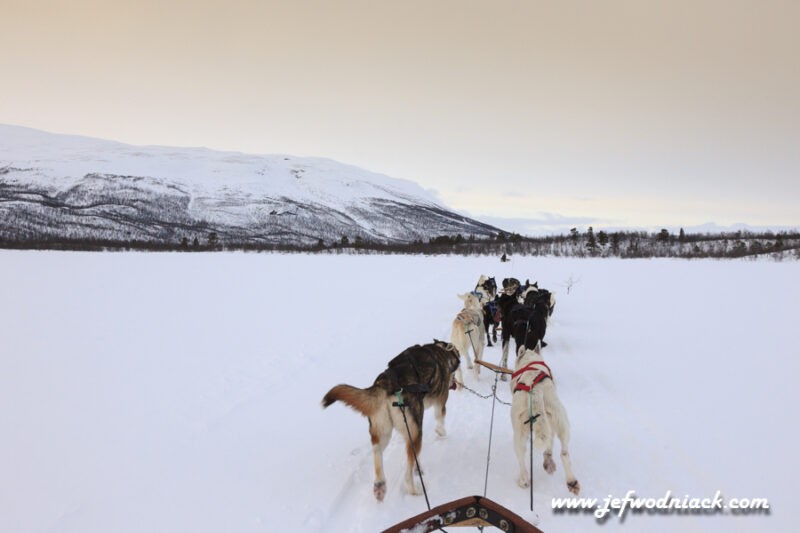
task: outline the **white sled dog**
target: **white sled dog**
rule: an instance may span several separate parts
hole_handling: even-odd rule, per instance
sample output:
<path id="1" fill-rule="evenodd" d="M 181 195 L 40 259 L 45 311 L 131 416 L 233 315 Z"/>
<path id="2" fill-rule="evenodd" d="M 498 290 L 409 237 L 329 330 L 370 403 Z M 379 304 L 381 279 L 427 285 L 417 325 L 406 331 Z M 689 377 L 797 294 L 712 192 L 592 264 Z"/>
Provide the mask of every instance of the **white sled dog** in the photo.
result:
<path id="1" fill-rule="evenodd" d="M 468 369 L 473 369 L 476 381 L 479 375 L 480 365 L 474 365 L 468 352 L 471 348 L 475 360 L 483 360 L 483 353 L 485 342 L 485 333 L 482 308 L 479 300 L 475 293 L 464 293 L 456 296 L 464 302 L 464 307 L 453 321 L 450 342 L 466 359 Z M 459 390 L 463 385 L 463 375 L 459 366 L 456 380 Z"/>
<path id="2" fill-rule="evenodd" d="M 531 482 L 526 464 L 526 452 L 530 430 L 527 422 L 533 417 L 534 446 L 538 449 L 544 449 L 544 459 L 543 468 L 550 475 L 557 469 L 552 454 L 554 432 L 558 435 L 561 445 L 561 459 L 565 472 L 567 488 L 572 494 L 579 495 L 580 485 L 572 470 L 568 447 L 570 429 L 567 414 L 557 394 L 551 371 L 542 358 L 538 343 L 535 350 L 531 350 L 521 346 L 519 350 L 514 373 L 511 382 L 512 400 L 511 417 L 514 436 L 514 446 L 520 469 L 518 483 L 520 487 L 528 487 Z"/>

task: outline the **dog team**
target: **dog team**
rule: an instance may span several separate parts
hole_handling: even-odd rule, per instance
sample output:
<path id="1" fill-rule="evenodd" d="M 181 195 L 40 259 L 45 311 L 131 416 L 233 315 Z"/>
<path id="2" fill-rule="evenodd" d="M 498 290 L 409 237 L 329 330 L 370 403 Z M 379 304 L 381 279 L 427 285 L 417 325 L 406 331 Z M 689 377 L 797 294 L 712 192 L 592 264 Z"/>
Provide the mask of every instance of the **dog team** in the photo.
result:
<path id="1" fill-rule="evenodd" d="M 531 482 L 525 459 L 532 424 L 533 446 L 543 451 L 543 468 L 550 475 L 557 469 L 552 457 L 554 435 L 558 436 L 561 447 L 561 459 L 569 492 L 578 495 L 580 485 L 572 470 L 568 447 L 570 427 L 566 411 L 557 394 L 553 373 L 541 355 L 546 328 L 555 306 L 555 294 L 527 281 L 523 285 L 515 278 L 504 279 L 500 293 L 494 278 L 481 275 L 473 291 L 458 295 L 464 306 L 453 321 L 450 342 L 435 340 L 429 344 L 409 347 L 390 361 L 371 386 L 364 389 L 344 384 L 333 387 L 322 399 L 323 408 L 340 401 L 368 418 L 375 473 L 373 491 L 377 500 L 382 502 L 386 493 L 386 479 L 383 466 L 383 453 L 395 429 L 405 436 L 407 461 L 405 483 L 408 494 L 421 494 L 413 480 L 414 467 L 422 446 L 422 425 L 425 408 L 434 407 L 437 435 L 445 436 L 446 403 L 452 388 L 462 389 L 464 383 L 460 362 L 462 355 L 475 380 L 479 380 L 480 366 L 470 358 L 470 349 L 475 361 L 482 361 L 484 345 L 492 346 L 499 325 L 502 336 L 502 356 L 499 367 L 506 368 L 510 339 L 515 341 L 516 362 L 510 385 L 512 393 L 511 416 L 513 443 L 520 470 L 517 481 L 520 487 L 529 487 Z M 501 373 L 501 379 L 508 380 L 507 373 Z"/>

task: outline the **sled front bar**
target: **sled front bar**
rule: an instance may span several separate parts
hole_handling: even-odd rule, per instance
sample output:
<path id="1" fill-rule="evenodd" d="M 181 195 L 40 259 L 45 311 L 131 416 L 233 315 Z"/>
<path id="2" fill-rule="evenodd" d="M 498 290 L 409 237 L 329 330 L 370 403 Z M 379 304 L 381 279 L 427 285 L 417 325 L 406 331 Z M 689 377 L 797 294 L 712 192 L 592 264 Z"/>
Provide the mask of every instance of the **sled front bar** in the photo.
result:
<path id="1" fill-rule="evenodd" d="M 476 363 L 481 365 L 495 372 L 507 374 L 513 374 L 514 372 L 513 370 L 480 360 L 475 360 Z"/>
<path id="2" fill-rule="evenodd" d="M 495 527 L 506 533 L 543 533 L 542 531 L 514 513 L 489 499 L 479 496 L 472 496 L 450 502 L 436 507 L 384 530 L 382 533 L 399 533 L 413 529 L 413 531 L 428 533 L 444 527 L 467 527 L 484 526 Z"/>

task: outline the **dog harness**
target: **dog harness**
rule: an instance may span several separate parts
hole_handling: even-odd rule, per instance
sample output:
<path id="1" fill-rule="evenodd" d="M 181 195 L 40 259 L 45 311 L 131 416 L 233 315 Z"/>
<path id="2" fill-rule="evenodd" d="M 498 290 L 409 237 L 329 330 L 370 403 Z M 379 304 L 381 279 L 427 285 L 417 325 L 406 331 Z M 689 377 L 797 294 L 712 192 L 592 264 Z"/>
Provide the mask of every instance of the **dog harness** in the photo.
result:
<path id="1" fill-rule="evenodd" d="M 469 325 L 477 326 L 481 326 L 481 321 L 479 313 L 469 313 L 467 309 L 463 309 L 459 313 L 456 318 L 466 326 L 471 326 Z"/>
<path id="2" fill-rule="evenodd" d="M 533 367 L 540 366 L 545 368 L 535 377 L 530 386 L 523 383 L 518 383 L 515 385 L 514 392 L 520 391 L 531 392 L 535 386 L 545 379 L 550 378 L 552 381 L 552 372 L 548 365 L 543 361 L 534 361 L 523 367 L 512 374 L 512 381 L 518 378 L 526 372 L 536 370 L 538 370 Z"/>

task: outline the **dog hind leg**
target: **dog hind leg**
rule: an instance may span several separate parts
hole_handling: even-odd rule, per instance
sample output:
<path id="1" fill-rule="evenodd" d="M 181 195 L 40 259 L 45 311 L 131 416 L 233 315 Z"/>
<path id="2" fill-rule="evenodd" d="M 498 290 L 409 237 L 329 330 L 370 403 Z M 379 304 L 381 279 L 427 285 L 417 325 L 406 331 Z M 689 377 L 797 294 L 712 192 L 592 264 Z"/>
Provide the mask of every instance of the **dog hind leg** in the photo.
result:
<path id="1" fill-rule="evenodd" d="M 451 343 L 457 350 L 460 356 L 462 356 L 466 359 L 468 368 L 472 368 L 473 366 L 469 355 L 466 335 L 461 327 L 457 326 L 461 323 L 455 320 L 454 322 L 451 334 Z M 458 368 L 456 371 L 456 382 L 458 390 L 462 390 L 464 382 L 462 371 L 462 365 L 459 364 Z"/>
<path id="2" fill-rule="evenodd" d="M 408 434 L 406 434 L 407 445 L 406 450 L 408 465 L 405 476 L 406 487 L 409 494 L 414 495 L 422 494 L 421 490 L 415 485 L 413 478 L 413 473 L 418 466 L 416 465 L 415 454 L 418 459 L 421 450 L 422 438 L 421 430 L 413 423 L 409 421 L 409 426 L 412 439 L 408 440 Z"/>
<path id="3" fill-rule="evenodd" d="M 482 330 L 478 328 L 473 328 L 469 334 L 471 343 L 472 343 L 475 361 L 483 361 L 484 341 L 484 335 Z M 475 363 L 473 370 L 476 381 L 479 379 L 480 369 L 481 365 Z"/>
<path id="4" fill-rule="evenodd" d="M 553 474 L 556 469 L 556 465 L 552 458 L 553 440 L 553 430 L 549 427 L 541 428 L 543 433 L 542 438 L 541 436 L 545 449 L 543 455 L 543 469 L 549 474 Z M 536 423 L 540 423 L 544 426 L 549 426 L 549 416 L 541 416 Z"/>
<path id="5" fill-rule="evenodd" d="M 514 448 L 518 460 L 520 472 L 518 480 L 518 485 L 523 488 L 529 487 L 531 482 L 525 458 L 527 445 L 529 440 L 521 419 L 514 420 Z"/>
<path id="6" fill-rule="evenodd" d="M 422 440 L 421 425 L 421 418 L 416 414 L 417 410 L 411 405 L 407 404 L 405 421 L 399 408 L 393 408 L 391 412 L 394 428 L 402 434 L 406 443 L 407 467 L 405 473 L 405 483 L 408 494 L 415 495 L 422 494 L 421 490 L 414 484 L 413 475 L 416 466 L 415 453 L 418 458 L 421 447 Z"/>
<path id="7" fill-rule="evenodd" d="M 554 425 L 558 421 L 553 419 L 553 413 L 549 403 L 550 399 L 550 395 L 542 392 L 541 388 L 552 387 L 552 383 L 543 383 L 535 392 L 534 410 L 536 414 L 540 415 L 534 424 L 534 430 L 536 438 L 536 447 L 540 449 L 544 448 L 543 457 L 543 468 L 549 474 L 553 474 L 556 469 L 556 465 L 552 458 L 552 454 L 554 435 Z"/>
<path id="8" fill-rule="evenodd" d="M 469 369 L 473 368 L 473 364 L 469 352 L 470 333 L 466 332 L 463 325 L 460 321 L 456 320 L 453 325 L 450 342 L 466 360 L 467 366 Z"/>
<path id="9" fill-rule="evenodd" d="M 544 451 L 543 456 L 543 467 L 545 471 L 549 474 L 553 474 L 555 472 L 556 468 L 555 462 L 553 461 L 552 454 L 552 448 L 549 448 Z"/>
<path id="10" fill-rule="evenodd" d="M 566 444 L 562 440 L 561 447 L 561 458 L 563 466 L 564 466 L 567 483 L 567 487 L 570 492 L 578 496 L 580 489 L 580 485 L 572 470 L 569 452 Z"/>
<path id="11" fill-rule="evenodd" d="M 392 423 L 387 413 L 383 411 L 369 418 L 370 426 L 370 434 L 373 452 L 373 458 L 375 473 L 375 480 L 373 489 L 375 497 L 379 501 L 383 501 L 386 493 L 386 480 L 383 465 L 383 452 L 387 446 L 390 440 L 392 431 Z"/>
<path id="12" fill-rule="evenodd" d="M 573 472 L 568 448 L 570 436 L 570 431 L 569 424 L 565 411 L 562 406 L 559 406 L 558 420 L 556 426 L 561 447 L 561 459 L 565 472 L 567 488 L 573 494 L 578 495 L 580 490 L 580 485 Z"/>

